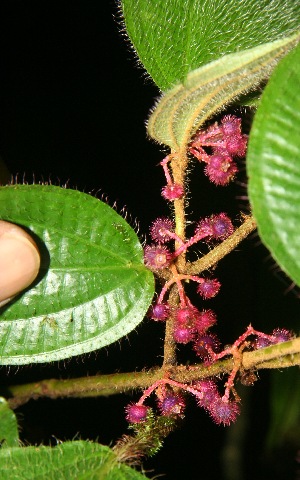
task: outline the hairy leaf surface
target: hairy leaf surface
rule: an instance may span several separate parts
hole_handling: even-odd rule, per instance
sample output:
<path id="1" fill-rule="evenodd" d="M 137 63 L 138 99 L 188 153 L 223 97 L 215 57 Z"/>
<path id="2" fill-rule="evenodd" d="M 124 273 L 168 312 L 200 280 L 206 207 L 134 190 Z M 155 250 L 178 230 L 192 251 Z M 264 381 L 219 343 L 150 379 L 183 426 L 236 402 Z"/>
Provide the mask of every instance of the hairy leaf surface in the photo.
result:
<path id="1" fill-rule="evenodd" d="M 282 60 L 274 72 L 265 90 L 251 130 L 247 159 L 249 182 L 249 193 L 254 215 L 258 224 L 258 230 L 262 240 L 269 249 L 280 266 L 293 280 L 296 284 L 300 285 L 300 134 L 300 94 L 299 90 L 300 80 L 300 46 L 298 46 Z"/>
<path id="2" fill-rule="evenodd" d="M 269 77 L 278 60 L 300 40 L 298 35 L 266 44 L 237 53 L 225 56 L 188 74 L 186 80 L 163 95 L 157 104 L 148 121 L 148 132 L 151 137 L 177 151 L 182 147 L 186 148 L 188 142 L 193 134 L 206 120 L 240 95 L 249 91 Z"/>
<path id="3" fill-rule="evenodd" d="M 0 450 L 0 480 L 62 480 L 66 479 L 87 480 L 144 480 L 146 477 L 129 467 L 118 462 L 114 453 L 109 447 L 103 446 L 95 443 L 82 441 L 76 441 L 62 443 L 54 447 L 38 446 L 15 448 L 6 448 Z"/>
<path id="4" fill-rule="evenodd" d="M 300 28 L 300 10 L 298 1 L 290 0 L 160 0 L 122 0 L 122 5 L 125 27 L 140 60 L 154 81 L 162 91 L 166 91 L 176 84 L 184 81 L 188 73 L 227 54 L 237 52 L 290 35 Z"/>
<path id="5" fill-rule="evenodd" d="M 16 417 L 14 413 L 10 408 L 6 400 L 2 397 L 0 397 L 0 433 L 1 449 L 11 447 L 18 447 L 19 441 L 18 429 Z"/>
<path id="6" fill-rule="evenodd" d="M 127 334 L 141 322 L 153 296 L 154 287 L 153 274 L 143 265 L 143 251 L 137 236 L 125 220 L 106 204 L 91 196 L 77 191 L 51 186 L 31 185 L 14 185 L 0 188 L 0 218 L 24 226 L 33 234 L 40 248 L 42 260 L 41 270 L 34 287 L 30 288 L 12 303 L 2 308 L 0 319 L 0 364 L 24 364 L 34 362 L 47 362 L 66 358 L 98 349 L 115 341 Z"/>

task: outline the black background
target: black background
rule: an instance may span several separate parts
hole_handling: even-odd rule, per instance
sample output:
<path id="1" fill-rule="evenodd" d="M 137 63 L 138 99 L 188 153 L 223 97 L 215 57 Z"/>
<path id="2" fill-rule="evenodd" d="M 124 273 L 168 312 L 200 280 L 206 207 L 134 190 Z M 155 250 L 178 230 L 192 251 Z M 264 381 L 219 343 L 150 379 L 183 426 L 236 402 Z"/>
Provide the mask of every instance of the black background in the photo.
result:
<path id="1" fill-rule="evenodd" d="M 119 13 L 114 2 L 108 0 L 82 1 L 38 2 L 2 1 L 0 8 L 1 36 L 0 71 L 0 154 L 12 175 L 22 181 L 50 181 L 54 184 L 67 184 L 86 192 L 95 192 L 106 197 L 111 206 L 116 200 L 118 212 L 125 206 L 132 225 L 138 220 L 141 239 L 145 238 L 149 224 L 158 216 L 168 213 L 167 205 L 159 195 L 164 182 L 162 171 L 157 165 L 164 155 L 163 149 L 147 140 L 144 123 L 158 91 L 137 63 L 122 30 Z M 182 426 L 165 441 L 165 447 L 152 459 L 145 461 L 145 468 L 170 480 L 186 478 L 193 480 L 236 479 L 296 479 L 296 445 L 287 445 L 267 455 L 264 450 L 264 443 L 269 424 L 270 376 L 269 372 L 259 372 L 260 381 L 254 387 L 241 389 L 243 413 L 236 427 L 227 429 L 217 426 L 190 401 L 186 418 Z M 222 291 L 213 304 L 218 314 L 219 324 L 216 330 L 224 343 L 231 343 L 250 322 L 258 329 L 269 331 L 278 326 L 295 325 L 299 310 L 297 292 L 284 293 L 290 284 L 278 270 L 257 237 L 253 236 L 219 264 L 217 275 L 222 282 Z M 127 429 L 123 408 L 133 397 L 119 395 L 103 399 L 39 400 L 30 402 L 17 410 L 23 442 L 55 444 L 56 439 L 64 440 L 73 438 L 96 439 L 108 445 L 121 436 Z M 40 380 L 44 378 L 65 378 L 112 372 L 137 370 L 159 364 L 161 360 L 163 331 L 160 325 L 146 321 L 126 339 L 99 352 L 50 365 L 40 365 L 0 370 L 2 385 Z M 199 166 L 195 164 L 190 189 L 190 221 L 204 215 L 225 210 L 237 219 L 240 211 L 248 211 L 245 173 L 243 164 L 237 181 L 226 189 L 210 187 Z M 242 472 L 239 477 L 230 476 L 223 460 L 225 449 L 236 438 L 242 457 Z"/>

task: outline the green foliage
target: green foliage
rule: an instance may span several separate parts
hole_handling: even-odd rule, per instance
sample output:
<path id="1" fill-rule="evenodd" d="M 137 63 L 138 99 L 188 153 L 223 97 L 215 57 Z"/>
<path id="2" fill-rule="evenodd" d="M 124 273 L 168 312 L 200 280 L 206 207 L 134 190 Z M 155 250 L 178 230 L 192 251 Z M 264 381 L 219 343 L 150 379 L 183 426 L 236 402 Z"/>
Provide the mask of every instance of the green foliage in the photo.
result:
<path id="1" fill-rule="evenodd" d="M 9 408 L 8 404 L 4 398 L 0 397 L 0 436 L 1 448 L 16 447 L 19 445 L 19 438 L 18 433 L 17 420 L 15 415 L 13 411 Z"/>
<path id="2" fill-rule="evenodd" d="M 76 441 L 61 443 L 54 447 L 38 446 L 20 447 L 16 417 L 4 399 L 0 397 L 0 438 L 1 442 L 0 455 L 0 480 L 60 480 L 72 478 L 90 480 L 141 480 L 146 478 L 140 473 L 121 463 L 114 452 L 108 447 L 99 444 L 86 441 Z"/>
<path id="3" fill-rule="evenodd" d="M 136 234 L 123 218 L 103 202 L 80 192 L 51 186 L 29 185 L 13 185 L 0 188 L 0 217 L 24 227 L 33 234 L 40 248 L 42 263 L 37 281 L 10 304 L 3 307 L 0 322 L 0 364 L 23 364 L 54 361 L 89 352 L 110 344 L 131 332 L 143 319 L 154 294 L 153 274 L 144 266 L 142 248 Z M 152 138 L 176 151 L 185 150 L 192 135 L 207 120 L 245 93 L 253 94 L 254 105 L 258 102 L 254 89 L 269 77 L 276 63 L 296 42 L 295 33 L 300 23 L 300 7 L 294 0 L 198 0 L 121 0 L 126 28 L 140 60 L 159 88 L 166 91 L 148 120 L 148 132 Z M 299 225 L 300 221 L 300 101 L 299 96 L 300 74 L 300 46 L 280 61 L 267 87 L 256 115 L 251 135 L 247 162 L 250 181 L 250 199 L 262 239 L 282 268 L 300 285 Z M 4 399 L 0 399 L 0 479 L 7 480 L 69 479 L 142 480 L 144 476 L 119 461 L 123 458 L 155 454 L 161 447 L 163 438 L 174 429 L 175 419 L 148 415 L 147 422 L 131 426 L 135 436 L 122 438 L 114 451 L 97 443 L 78 441 L 62 443 L 54 447 L 39 446 L 20 447 L 16 418 Z M 272 401 L 273 422 L 269 441 L 275 445 L 278 437 L 286 435 L 299 419 L 298 392 L 289 379 L 283 391 L 278 375 L 275 379 Z"/>
<path id="4" fill-rule="evenodd" d="M 291 277 L 296 284 L 300 285 L 300 264 L 299 241 L 300 209 L 300 138 L 299 134 L 300 124 L 300 98 L 299 94 L 300 74 L 300 46 L 298 46 L 283 59 L 274 72 L 263 94 L 260 106 L 255 117 L 251 132 L 247 158 L 247 164 L 249 180 L 249 194 L 254 216 L 257 220 L 260 237 L 282 269 Z"/>
<path id="5" fill-rule="evenodd" d="M 201 125 L 234 99 L 258 85 L 263 80 L 268 78 L 277 61 L 298 41 L 299 37 L 293 37 L 266 44 L 241 52 L 225 56 L 218 60 L 189 73 L 183 84 L 178 85 L 164 95 L 163 95 L 149 119 L 148 126 L 148 134 L 156 140 L 167 145 L 176 151 L 186 146 L 192 135 Z"/>
<path id="6" fill-rule="evenodd" d="M 293 0 L 226 0 L 166 0 L 162 1 L 150 0 L 122 0 L 122 5 L 125 27 L 140 60 L 145 68 L 159 88 L 164 91 L 179 83 L 184 82 L 188 73 L 227 54 L 240 51 L 290 35 L 299 28 L 300 20 L 300 11 L 298 2 Z"/>
<path id="7" fill-rule="evenodd" d="M 267 438 L 267 444 L 268 448 L 280 447 L 289 442 L 296 444 L 299 442 L 300 420 L 300 412 L 299 405 L 300 393 L 299 370 L 298 366 L 284 371 L 273 371 L 271 377 L 270 408 L 270 425 Z"/>
<path id="8" fill-rule="evenodd" d="M 142 321 L 153 295 L 153 274 L 143 265 L 143 251 L 137 236 L 128 223 L 106 204 L 91 196 L 72 190 L 52 186 L 28 185 L 16 185 L 0 188 L 0 215 L 2 219 L 16 223 L 29 229 L 35 236 L 40 247 L 42 262 L 41 271 L 35 286 L 24 293 L 14 302 L 4 309 L 0 321 L 1 340 L 0 347 L 0 364 L 25 364 L 33 362 L 46 362 L 66 358 L 94 350 L 114 342 L 131 331 Z"/>
<path id="9" fill-rule="evenodd" d="M 135 433 L 135 437 L 129 437 L 125 444 L 128 443 L 129 446 L 132 443 L 136 444 L 141 454 L 148 456 L 154 455 L 162 448 L 164 439 L 175 429 L 179 420 L 171 416 L 156 416 L 150 409 L 145 422 L 130 425 L 130 427 Z"/>
<path id="10" fill-rule="evenodd" d="M 0 474 L 1 480 L 61 480 L 65 479 L 88 480 L 141 480 L 147 478 L 138 472 L 125 465 L 119 463 L 113 451 L 108 447 L 90 442 L 80 441 L 62 443 L 54 447 L 37 446 L 14 448 L 7 448 L 0 450 Z"/>

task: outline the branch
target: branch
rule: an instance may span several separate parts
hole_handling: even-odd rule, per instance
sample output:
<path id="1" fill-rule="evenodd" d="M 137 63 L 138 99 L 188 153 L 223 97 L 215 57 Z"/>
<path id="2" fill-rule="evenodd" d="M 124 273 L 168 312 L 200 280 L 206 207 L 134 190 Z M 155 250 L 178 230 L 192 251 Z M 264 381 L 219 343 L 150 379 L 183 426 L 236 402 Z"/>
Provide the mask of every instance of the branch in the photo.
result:
<path id="1" fill-rule="evenodd" d="M 252 369 L 261 369 L 284 368 L 297 365 L 300 365 L 300 336 L 290 341 L 281 343 L 251 352 L 246 352 L 243 354 L 242 365 L 245 370 Z"/>
<path id="2" fill-rule="evenodd" d="M 165 369 L 157 368 L 149 371 L 121 373 L 63 380 L 53 379 L 21 385 L 14 385 L 6 388 L 6 394 L 11 408 L 17 408 L 32 399 L 47 397 L 52 399 L 69 397 L 76 398 L 107 396 L 131 391 L 135 389 L 144 389 L 165 376 Z M 250 370 L 283 368 L 300 365 L 300 336 L 290 341 L 254 351 L 242 353 L 242 370 Z M 231 357 L 208 366 L 201 364 L 190 366 L 178 366 L 170 367 L 168 373 L 171 378 L 179 382 L 186 383 L 213 376 L 230 373 L 235 365 L 232 357 Z"/>
<path id="3" fill-rule="evenodd" d="M 194 262 L 186 264 L 184 273 L 193 275 L 194 274 L 198 274 L 205 270 L 209 269 L 217 263 L 224 257 L 237 247 L 238 244 L 243 240 L 252 232 L 256 229 L 256 223 L 253 217 L 248 217 L 242 225 L 238 228 L 235 231 L 228 239 L 224 240 L 221 244 L 217 246 L 211 251 L 207 254 Z"/>

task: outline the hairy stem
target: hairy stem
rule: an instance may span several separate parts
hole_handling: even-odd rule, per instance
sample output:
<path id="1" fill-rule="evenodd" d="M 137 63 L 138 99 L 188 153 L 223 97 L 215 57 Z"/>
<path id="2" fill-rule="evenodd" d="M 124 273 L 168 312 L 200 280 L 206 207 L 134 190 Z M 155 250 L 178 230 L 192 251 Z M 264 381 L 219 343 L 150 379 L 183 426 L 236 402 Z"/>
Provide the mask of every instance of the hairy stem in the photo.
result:
<path id="1" fill-rule="evenodd" d="M 174 155 L 171 163 L 172 175 L 175 183 L 185 188 L 185 178 L 188 161 L 185 151 Z M 174 209 L 176 229 L 176 234 L 180 237 L 182 241 L 185 241 L 186 218 L 185 211 L 185 197 L 174 201 Z M 179 270 L 184 268 L 185 262 L 185 254 L 183 254 L 178 257 L 177 262 L 176 261 Z M 175 250 L 180 246 L 175 243 Z"/>
<path id="2" fill-rule="evenodd" d="M 184 272 L 181 271 L 181 273 L 192 274 L 198 274 L 205 270 L 210 268 L 217 264 L 220 260 L 237 247 L 241 241 L 245 239 L 248 235 L 256 229 L 256 223 L 253 217 L 248 217 L 241 226 L 235 230 L 235 232 L 229 237 L 203 257 L 193 262 L 186 264 Z"/>
<path id="3" fill-rule="evenodd" d="M 135 389 L 145 389 L 160 379 L 164 377 L 166 372 L 165 368 L 157 368 L 149 371 L 121 373 L 63 380 L 59 379 L 53 379 L 21 385 L 13 385 L 2 390 L 2 394 L 9 399 L 9 403 L 12 408 L 16 408 L 32 399 L 46 397 L 54 399 L 68 397 L 76 398 L 105 396 L 129 392 Z M 284 368 L 300 364 L 300 336 L 290 341 L 249 352 L 242 352 L 241 365 L 242 371 L 249 370 Z M 189 366 L 169 366 L 168 372 L 169 378 L 182 383 L 187 383 L 197 380 L 222 374 L 229 374 L 234 367 L 234 359 L 230 357 L 208 366 L 201 364 Z"/>
<path id="4" fill-rule="evenodd" d="M 165 334 L 164 345 L 164 357 L 162 369 L 167 370 L 171 367 L 176 366 L 176 345 L 173 334 L 174 328 L 174 320 L 172 316 L 166 322 Z M 178 301 L 178 293 L 175 286 L 170 290 L 169 301 L 169 306 L 177 305 Z"/>
<path id="5" fill-rule="evenodd" d="M 163 371 L 176 364 L 176 344 L 173 337 L 174 323 L 172 316 L 166 322 L 164 345 L 164 352 Z M 171 162 L 172 176 L 175 183 L 184 187 L 185 179 L 185 173 L 188 161 L 185 153 L 183 154 L 174 154 Z M 174 201 L 174 210 L 176 230 L 176 236 L 177 234 L 183 243 L 185 239 L 185 230 L 186 226 L 185 217 L 185 199 L 183 198 Z M 175 307 L 178 303 L 179 300 L 178 291 L 172 287 L 169 297 L 169 305 Z M 185 262 L 185 252 L 177 257 L 176 266 L 178 268 L 184 268 Z M 175 250 L 180 246 L 179 242 L 175 242 Z"/>

